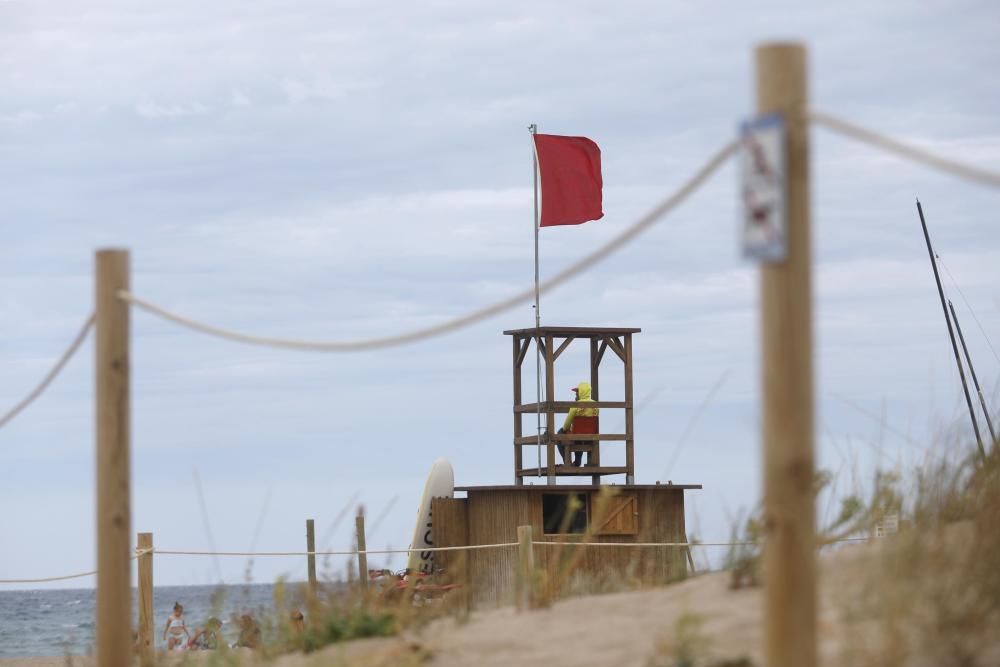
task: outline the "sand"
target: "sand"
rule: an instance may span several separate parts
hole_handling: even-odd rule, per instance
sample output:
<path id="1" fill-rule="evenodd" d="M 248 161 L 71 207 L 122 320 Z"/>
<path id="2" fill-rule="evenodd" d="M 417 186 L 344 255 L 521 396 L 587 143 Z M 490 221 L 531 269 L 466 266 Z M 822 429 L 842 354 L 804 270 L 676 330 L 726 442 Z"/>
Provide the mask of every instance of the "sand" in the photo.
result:
<path id="1" fill-rule="evenodd" d="M 401 637 L 355 641 L 329 647 L 312 655 L 286 655 L 274 662 L 277 667 L 290 667 L 424 665 L 431 667 L 509 667 L 549 667 L 556 664 L 583 667 L 673 665 L 672 660 L 650 661 L 665 654 L 657 646 L 674 640 L 678 619 L 684 617 L 702 619 L 701 632 L 708 640 L 699 654 L 710 659 L 749 657 L 755 665 L 762 665 L 763 628 L 762 624 L 763 590 L 759 588 L 730 591 L 728 573 L 699 575 L 673 586 L 648 590 L 573 598 L 558 602 L 550 608 L 521 613 L 509 608 L 476 612 L 465 622 L 445 618 Z M 847 642 L 858 642 L 860 633 L 845 620 L 845 600 L 855 596 L 863 585 L 863 571 L 872 547 L 852 545 L 820 559 L 819 630 L 820 665 L 844 665 Z M 64 667 L 66 658 L 0 659 L 0 667 Z M 93 667 L 86 659 L 76 659 L 72 664 L 78 667 Z M 248 654 L 246 664 L 256 663 Z"/>

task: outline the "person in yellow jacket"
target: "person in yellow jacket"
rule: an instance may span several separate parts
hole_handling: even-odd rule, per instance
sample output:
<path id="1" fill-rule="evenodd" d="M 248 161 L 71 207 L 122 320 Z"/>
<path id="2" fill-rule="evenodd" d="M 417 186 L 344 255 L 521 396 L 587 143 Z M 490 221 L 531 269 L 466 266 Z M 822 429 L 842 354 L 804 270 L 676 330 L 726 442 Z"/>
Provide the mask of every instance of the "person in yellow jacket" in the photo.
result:
<path id="1" fill-rule="evenodd" d="M 574 407 L 569 410 L 563 425 L 559 431 L 560 435 L 566 433 L 597 434 L 597 417 L 600 411 L 595 407 L 587 407 L 583 404 L 594 402 L 591 396 L 592 389 L 590 383 L 583 381 L 571 390 L 575 393 L 575 400 L 579 407 Z M 571 465 L 578 466 L 582 464 L 583 452 L 577 452 Z M 565 445 L 560 445 L 560 453 L 565 463 L 570 463 L 567 459 L 567 451 Z"/>

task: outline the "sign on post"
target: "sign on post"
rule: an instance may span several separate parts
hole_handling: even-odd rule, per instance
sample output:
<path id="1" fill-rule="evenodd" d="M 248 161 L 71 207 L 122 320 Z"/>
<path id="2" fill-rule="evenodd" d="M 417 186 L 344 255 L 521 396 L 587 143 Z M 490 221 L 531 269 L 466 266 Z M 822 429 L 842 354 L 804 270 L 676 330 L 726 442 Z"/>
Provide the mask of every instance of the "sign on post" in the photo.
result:
<path id="1" fill-rule="evenodd" d="M 784 119 L 780 114 L 767 114 L 742 124 L 739 152 L 743 225 L 742 230 L 743 256 L 766 262 L 782 262 L 787 256 L 787 247 L 786 142 L 786 131 Z"/>

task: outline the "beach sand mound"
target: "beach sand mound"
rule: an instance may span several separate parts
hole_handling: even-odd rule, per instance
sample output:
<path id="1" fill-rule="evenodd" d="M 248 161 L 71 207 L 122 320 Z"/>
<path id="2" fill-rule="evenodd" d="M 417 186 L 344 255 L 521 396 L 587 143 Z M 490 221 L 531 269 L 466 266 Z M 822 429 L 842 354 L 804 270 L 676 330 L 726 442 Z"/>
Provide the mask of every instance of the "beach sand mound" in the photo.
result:
<path id="1" fill-rule="evenodd" d="M 598 666 L 674 667 L 679 650 L 694 653 L 695 665 L 763 665 L 763 588 L 729 590 L 729 573 L 713 573 L 694 577 L 675 585 L 654 589 L 564 599 L 547 608 L 520 613 L 511 608 L 475 612 L 464 622 L 446 617 L 400 637 L 351 641 L 307 655 L 286 655 L 271 663 L 279 667 L 296 667 L 422 665 L 429 667 L 549 667 L 553 665 Z M 944 663 L 911 654 L 887 663 L 879 656 L 884 637 L 880 637 L 885 619 L 874 619 L 857 604 L 872 595 L 872 576 L 878 569 L 880 546 L 848 546 L 826 554 L 820 559 L 819 624 L 818 628 L 820 665 L 873 664 L 923 665 Z M 0 660 L 1 667 L 62 667 L 68 664 L 65 658 Z M 973 664 L 1000 664 L 1000 635 L 980 650 Z M 210 655 L 189 655 L 183 664 L 211 664 Z M 240 665 L 264 664 L 251 655 L 241 655 Z M 93 667 L 85 658 L 76 658 L 72 664 L 78 667 Z"/>

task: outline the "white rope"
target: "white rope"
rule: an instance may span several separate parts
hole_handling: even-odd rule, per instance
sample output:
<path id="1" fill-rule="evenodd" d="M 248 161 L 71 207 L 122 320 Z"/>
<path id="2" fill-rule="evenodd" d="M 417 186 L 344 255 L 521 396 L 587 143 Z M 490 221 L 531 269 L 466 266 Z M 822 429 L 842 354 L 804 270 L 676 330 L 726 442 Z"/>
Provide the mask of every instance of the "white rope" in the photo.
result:
<path id="1" fill-rule="evenodd" d="M 41 395 L 58 375 L 66 364 L 79 348 L 85 339 L 95 320 L 95 316 L 92 312 L 70 345 L 36 387 L 23 399 L 0 417 L 0 429 L 4 426 Z"/>
<path id="2" fill-rule="evenodd" d="M 262 557 L 277 556 L 281 557 L 296 556 L 344 556 L 380 554 L 391 554 L 456 551 L 463 550 L 472 550 L 493 549 L 517 546 L 517 542 L 504 543 L 442 547 L 374 550 L 311 551 L 257 552 L 226 552 L 200 551 L 152 549 L 153 553 L 161 555 L 231 556 L 248 557 Z"/>
<path id="3" fill-rule="evenodd" d="M 0 579 L 0 584 L 14 584 L 41 583 L 59 581 L 87 577 L 98 574 L 96 570 L 85 572 L 67 575 L 40 578 L 20 579 Z"/>
<path id="4" fill-rule="evenodd" d="M 439 552 L 477 550 L 505 548 L 520 546 L 518 542 L 409 549 L 322 551 L 244 552 L 227 552 L 176 550 L 168 550 L 156 548 L 144 549 L 136 549 L 130 561 L 147 554 L 170 555 L 263 557 L 274 556 L 282 557 L 295 556 L 328 556 L 339 555 L 344 556 L 425 552 Z M 760 542 L 747 541 L 727 542 L 646 542 L 642 543 L 549 541 L 533 541 L 533 545 L 548 546 L 627 547 L 693 547 L 760 546 Z M 86 572 L 52 577 L 28 579 L 0 579 L 0 584 L 43 583 L 92 576 L 97 574 L 96 570 Z M 841 538 L 830 542 L 867 542 L 870 538 Z"/>
<path id="5" fill-rule="evenodd" d="M 276 551 L 258 552 L 253 551 L 243 552 L 230 551 L 222 552 L 210 551 L 151 549 L 150 552 L 160 555 L 226 556 L 247 557 L 260 557 L 331 556 L 345 556 L 383 554 L 399 554 L 508 548 L 519 546 L 518 542 L 490 544 L 401 549 L 317 551 Z M 645 542 L 641 543 L 552 541 L 533 541 L 533 545 L 552 546 L 640 547 L 696 547 L 753 546 L 761 543 L 750 541 L 720 542 Z M 869 538 L 843 538 L 833 542 L 867 541 Z"/>
<path id="6" fill-rule="evenodd" d="M 0 584 L 13 584 L 42 583 L 67 580 L 92 576 L 97 575 L 97 570 L 90 571 L 66 575 L 39 578 L 21 579 L 0 579 Z M 129 559 L 133 560 L 152 551 L 151 549 L 136 549 L 135 553 Z"/>
<path id="7" fill-rule="evenodd" d="M 533 545 L 552 546 L 586 546 L 609 547 L 663 547 L 728 546 L 748 546 L 760 544 L 756 542 L 713 542 L 709 543 L 703 542 L 648 542 L 644 543 L 596 542 L 583 542 L 567 541 L 563 542 L 555 541 L 534 541 Z"/>
<path id="8" fill-rule="evenodd" d="M 168 310 L 125 291 L 119 293 L 120 298 L 148 312 L 188 328 L 235 342 L 306 351 L 335 352 L 353 352 L 399 346 L 450 333 L 492 317 L 534 299 L 534 288 L 529 288 L 508 298 L 439 324 L 394 335 L 356 340 L 336 341 L 300 340 L 261 336 L 230 330 L 196 321 Z M 729 142 L 718 151 L 676 191 L 607 243 L 541 283 L 539 287 L 540 292 L 547 292 L 575 277 L 615 252 L 639 235 L 680 204 L 715 172 L 735 150 L 736 142 Z"/>
<path id="9" fill-rule="evenodd" d="M 824 112 L 812 110 L 807 115 L 811 121 L 841 134 L 908 159 L 915 161 L 962 178 L 995 187 L 1000 187 L 1000 173 L 961 163 L 920 148 L 853 124 Z"/>
<path id="10" fill-rule="evenodd" d="M 761 546 L 763 542 L 746 541 L 726 542 L 657 542 L 635 543 L 605 542 L 583 542 L 567 541 L 563 542 L 553 541 L 534 541 L 533 545 L 554 546 L 578 546 L 611 547 L 713 547 L 740 546 Z M 833 540 L 829 543 L 840 542 L 849 542 L 868 541 L 870 538 L 843 538 L 837 540 Z"/>

